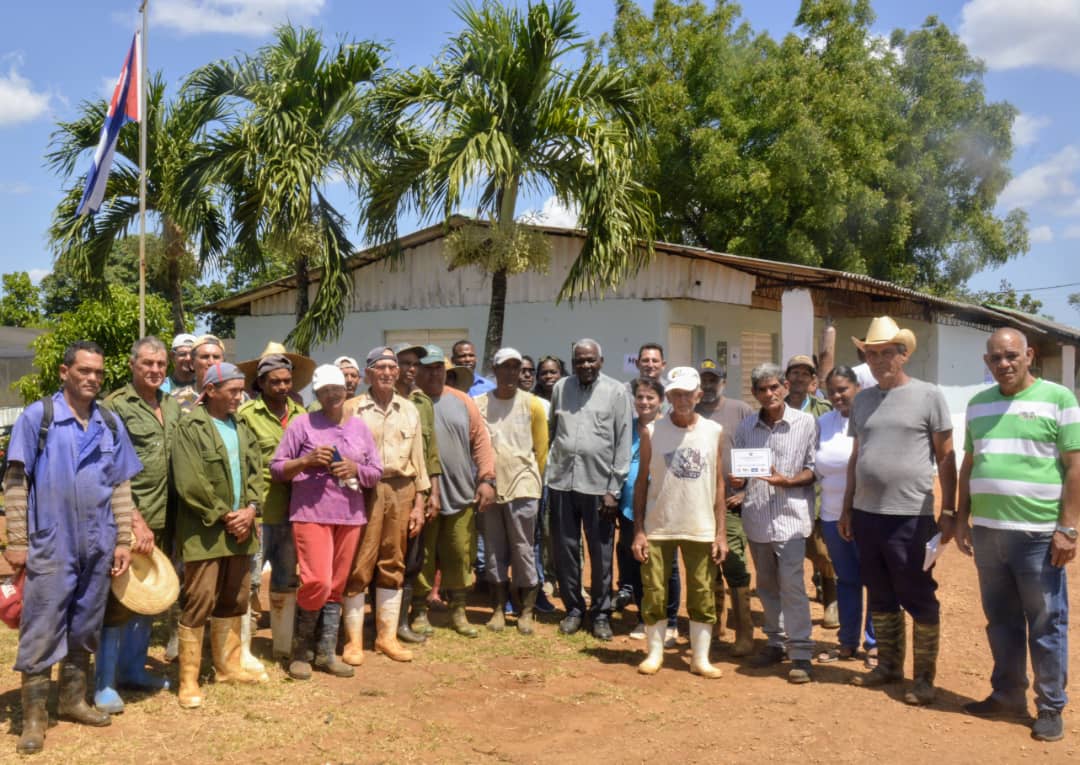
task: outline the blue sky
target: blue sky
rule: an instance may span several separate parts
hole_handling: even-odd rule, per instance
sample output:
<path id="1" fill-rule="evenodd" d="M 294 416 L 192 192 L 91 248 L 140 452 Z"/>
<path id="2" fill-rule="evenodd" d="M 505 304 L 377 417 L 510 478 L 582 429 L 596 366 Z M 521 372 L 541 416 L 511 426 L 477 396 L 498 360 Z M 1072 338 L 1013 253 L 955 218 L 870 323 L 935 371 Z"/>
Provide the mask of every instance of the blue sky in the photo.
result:
<path id="1" fill-rule="evenodd" d="M 884 35 L 896 28 L 914 29 L 932 12 L 947 23 L 987 65 L 986 87 L 989 100 L 1008 100 L 1021 111 L 1014 132 L 1013 179 L 1000 199 L 1000 212 L 1020 206 L 1030 213 L 1031 252 L 998 269 L 977 275 L 968 285 L 976 289 L 993 289 L 1005 278 L 1018 288 L 1029 289 L 1080 282 L 1080 265 L 1072 253 L 1080 243 L 1080 118 L 1080 0 L 874 0 L 875 31 Z M 27 269 L 36 280 L 49 271 L 52 258 L 45 237 L 51 213 L 60 198 L 61 179 L 46 170 L 43 159 L 56 120 L 73 118 L 80 100 L 107 97 L 138 22 L 138 0 L 69 0 L 62 3 L 5 3 L 5 22 L 0 32 L 0 191 L 6 245 L 0 249 L 0 273 Z M 330 40 L 340 35 L 389 44 L 391 66 L 419 66 L 429 63 L 459 25 L 449 1 L 427 0 L 151 0 L 148 64 L 175 87 L 189 71 L 206 62 L 253 50 L 268 40 L 274 25 L 287 19 L 321 28 Z M 778 37 L 791 31 L 799 0 L 747 0 L 742 12 L 753 27 Z M 610 30 L 615 0 L 578 0 L 581 27 L 592 37 Z M 1080 326 L 1080 314 L 1066 303 L 1067 294 L 1080 290 L 1079 285 L 1033 292 L 1045 303 L 1043 311 L 1066 323 Z M 550 211 L 552 222 L 561 222 L 561 214 L 541 197 L 524 201 L 520 208 Z M 352 211 L 352 203 L 344 193 L 337 197 L 344 210 Z"/>

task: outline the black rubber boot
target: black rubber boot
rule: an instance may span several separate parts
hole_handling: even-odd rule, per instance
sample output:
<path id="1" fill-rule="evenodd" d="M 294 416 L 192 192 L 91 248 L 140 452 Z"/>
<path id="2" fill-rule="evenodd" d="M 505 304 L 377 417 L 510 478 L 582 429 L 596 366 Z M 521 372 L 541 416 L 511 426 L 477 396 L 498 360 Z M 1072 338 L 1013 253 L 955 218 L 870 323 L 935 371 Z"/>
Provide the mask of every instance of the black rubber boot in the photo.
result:
<path id="1" fill-rule="evenodd" d="M 343 662 L 335 653 L 342 612 L 342 604 L 327 602 L 322 609 L 322 617 L 319 627 L 314 664 L 316 668 L 338 677 L 353 677 L 355 672 L 353 667 Z"/>
<path id="2" fill-rule="evenodd" d="M 289 663 L 287 672 L 290 677 L 297 680 L 309 680 L 312 674 L 310 654 L 310 647 L 314 639 L 316 625 L 320 615 L 320 611 L 310 611 L 297 607 L 296 613 L 297 615 L 293 638 L 291 658 Z M 340 608 L 338 613 L 340 621 Z M 337 631 L 335 628 L 335 640 Z"/>
<path id="3" fill-rule="evenodd" d="M 409 610 L 412 603 L 412 595 L 413 589 L 411 585 L 405 585 L 403 588 L 402 602 L 399 614 L 399 621 L 397 631 L 398 641 L 413 644 L 420 644 L 426 641 L 427 635 L 413 630 L 409 624 Z"/>
<path id="4" fill-rule="evenodd" d="M 43 750 L 48 721 L 47 703 L 50 689 L 50 672 L 40 673 L 22 673 L 21 699 L 23 724 L 16 750 L 18 754 L 34 754 Z"/>
<path id="5" fill-rule="evenodd" d="M 89 654 L 83 651 L 69 650 L 68 655 L 61 664 L 59 689 L 58 712 L 60 717 L 94 727 L 104 727 L 111 724 L 111 716 L 87 703 L 86 699 L 89 662 Z"/>

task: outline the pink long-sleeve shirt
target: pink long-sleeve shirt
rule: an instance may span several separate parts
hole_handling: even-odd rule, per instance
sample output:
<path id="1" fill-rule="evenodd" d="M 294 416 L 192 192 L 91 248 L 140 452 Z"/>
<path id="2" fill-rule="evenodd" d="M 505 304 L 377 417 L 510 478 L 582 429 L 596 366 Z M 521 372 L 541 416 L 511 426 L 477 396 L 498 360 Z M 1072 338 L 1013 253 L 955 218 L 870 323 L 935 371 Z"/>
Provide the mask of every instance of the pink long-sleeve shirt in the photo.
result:
<path id="1" fill-rule="evenodd" d="M 338 479 L 325 469 L 304 470 L 292 478 L 289 519 L 293 522 L 306 522 L 333 525 L 366 525 L 367 519 L 363 488 L 373 487 L 382 476 L 382 465 L 371 432 L 361 419 L 356 417 L 348 417 L 339 425 L 332 423 L 320 411 L 297 417 L 291 421 L 270 464 L 271 477 L 275 481 L 284 482 L 284 463 L 308 454 L 319 446 L 336 446 L 342 456 L 357 463 L 359 489 L 355 490 L 339 485 Z"/>

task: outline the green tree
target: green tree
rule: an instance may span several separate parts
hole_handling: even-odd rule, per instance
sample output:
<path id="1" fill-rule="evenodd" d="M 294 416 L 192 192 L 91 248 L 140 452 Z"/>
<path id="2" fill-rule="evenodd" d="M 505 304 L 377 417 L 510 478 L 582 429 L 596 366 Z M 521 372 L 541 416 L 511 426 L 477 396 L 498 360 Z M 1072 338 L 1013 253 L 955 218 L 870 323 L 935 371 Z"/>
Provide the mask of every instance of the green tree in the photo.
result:
<path id="1" fill-rule="evenodd" d="M 643 183 L 659 191 L 661 235 L 671 240 L 746 255 L 865 273 L 902 284 L 951 293 L 978 269 L 1001 263 L 1027 249 L 1026 216 L 1018 210 L 999 220 L 992 211 L 1009 175 L 1010 127 L 1017 110 L 1005 103 L 986 103 L 982 67 L 948 28 L 932 16 L 918 31 L 895 33 L 887 44 L 870 33 L 873 14 L 868 0 L 803 0 L 796 21 L 799 31 L 778 42 L 740 22 L 738 6 L 721 0 L 711 10 L 699 1 L 656 0 L 651 18 L 630 1 L 619 3 L 614 31 L 602 41 L 612 64 L 626 70 L 648 96 L 651 155 L 635 167 Z"/>
<path id="2" fill-rule="evenodd" d="M 28 273 L 21 271 L 2 275 L 2 290 L 3 294 L 0 298 L 0 326 L 17 327 L 28 327 L 39 323 L 42 319 L 40 294 L 38 289 L 32 283 Z"/>
<path id="3" fill-rule="evenodd" d="M 216 260 L 226 246 L 226 222 L 208 186 L 189 181 L 192 159 L 198 152 L 206 120 L 221 116 L 212 112 L 212 107 L 182 99 L 166 103 L 164 80 L 157 74 L 149 84 L 147 98 L 147 211 L 160 233 L 162 252 L 161 266 L 164 289 L 170 301 L 173 332 L 185 332 L 186 321 L 182 286 L 197 277 L 202 264 Z M 103 295 L 107 283 L 106 270 L 114 245 L 139 227 L 139 132 L 137 123 L 121 128 L 104 204 L 96 215 L 75 216 L 85 185 L 85 175 L 75 175 L 78 162 L 96 147 L 108 105 L 105 101 L 83 102 L 76 120 L 58 123 L 45 161 L 71 183 L 55 211 L 49 235 L 57 254 L 57 263 L 83 287 Z"/>
<path id="4" fill-rule="evenodd" d="M 276 42 L 259 50 L 257 55 L 209 64 L 191 74 L 184 92 L 208 108 L 208 114 L 223 121 L 196 160 L 197 171 L 193 184 L 212 183 L 222 188 L 236 232 L 232 266 L 249 271 L 265 260 L 267 246 L 290 254 L 297 278 L 297 324 L 288 339 L 301 353 L 340 334 L 351 291 L 351 276 L 344 264 L 353 249 L 346 234 L 345 218 L 323 195 L 326 185 L 339 177 L 358 187 L 369 163 L 364 135 L 365 93 L 382 65 L 383 48 L 372 43 L 344 42 L 328 52 L 318 31 L 287 26 L 277 29 Z M 307 302 L 309 270 L 320 270 L 319 288 L 310 306 Z"/>
<path id="5" fill-rule="evenodd" d="M 491 298 L 486 336 L 485 369 L 502 341 L 508 275 L 546 267 L 548 252 L 543 238 L 514 223 L 521 189 L 551 189 L 562 204 L 580 211 L 579 223 L 587 231 L 583 247 L 563 286 L 561 297 L 603 292 L 645 263 L 651 249 L 654 223 L 651 196 L 631 172 L 641 149 L 639 131 L 644 115 L 639 94 L 620 73 L 583 49 L 573 4 L 567 0 L 550 3 L 530 3 L 524 11 L 492 2 L 456 8 L 465 29 L 452 39 L 440 59 L 430 68 L 396 74 L 381 84 L 376 98 L 383 128 L 376 145 L 387 146 L 367 197 L 365 218 L 369 241 L 389 245 L 398 237 L 397 218 L 410 211 L 425 219 L 449 217 L 475 196 L 479 218 L 491 226 L 466 227 L 450 235 L 447 244 L 451 264 L 475 263 L 491 274 Z"/>
<path id="6" fill-rule="evenodd" d="M 984 303 L 1000 306 L 1034 315 L 1039 315 L 1044 303 L 1028 293 L 1019 294 L 1008 280 L 1002 279 L 998 290 L 978 292 L 971 296 L 972 302 L 983 304 Z"/>
<path id="7" fill-rule="evenodd" d="M 128 363 L 131 347 L 139 335 L 139 311 L 137 294 L 115 284 L 110 284 L 104 296 L 84 300 L 77 309 L 59 316 L 50 332 L 41 335 L 33 341 L 34 363 L 39 371 L 22 377 L 13 384 L 27 404 L 59 389 L 60 385 L 58 370 L 65 349 L 74 341 L 91 339 L 103 348 L 105 359 L 105 378 L 102 391 L 107 392 L 118 388 L 131 378 Z M 146 301 L 146 333 L 167 337 L 170 329 L 170 306 L 164 299 L 148 294 Z"/>

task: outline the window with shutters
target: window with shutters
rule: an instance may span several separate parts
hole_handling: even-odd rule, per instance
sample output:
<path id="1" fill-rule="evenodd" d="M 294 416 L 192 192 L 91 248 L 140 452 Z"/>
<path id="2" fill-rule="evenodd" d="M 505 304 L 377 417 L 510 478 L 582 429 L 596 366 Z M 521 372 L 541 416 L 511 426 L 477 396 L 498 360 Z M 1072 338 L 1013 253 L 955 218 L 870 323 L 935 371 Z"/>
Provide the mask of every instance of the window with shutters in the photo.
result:
<path id="1" fill-rule="evenodd" d="M 752 393 L 751 372 L 758 365 L 774 361 L 777 356 L 777 335 L 773 333 L 748 331 L 743 331 L 740 336 L 741 346 L 741 361 L 742 381 L 741 395 L 744 400 L 757 410 L 758 404 Z"/>

